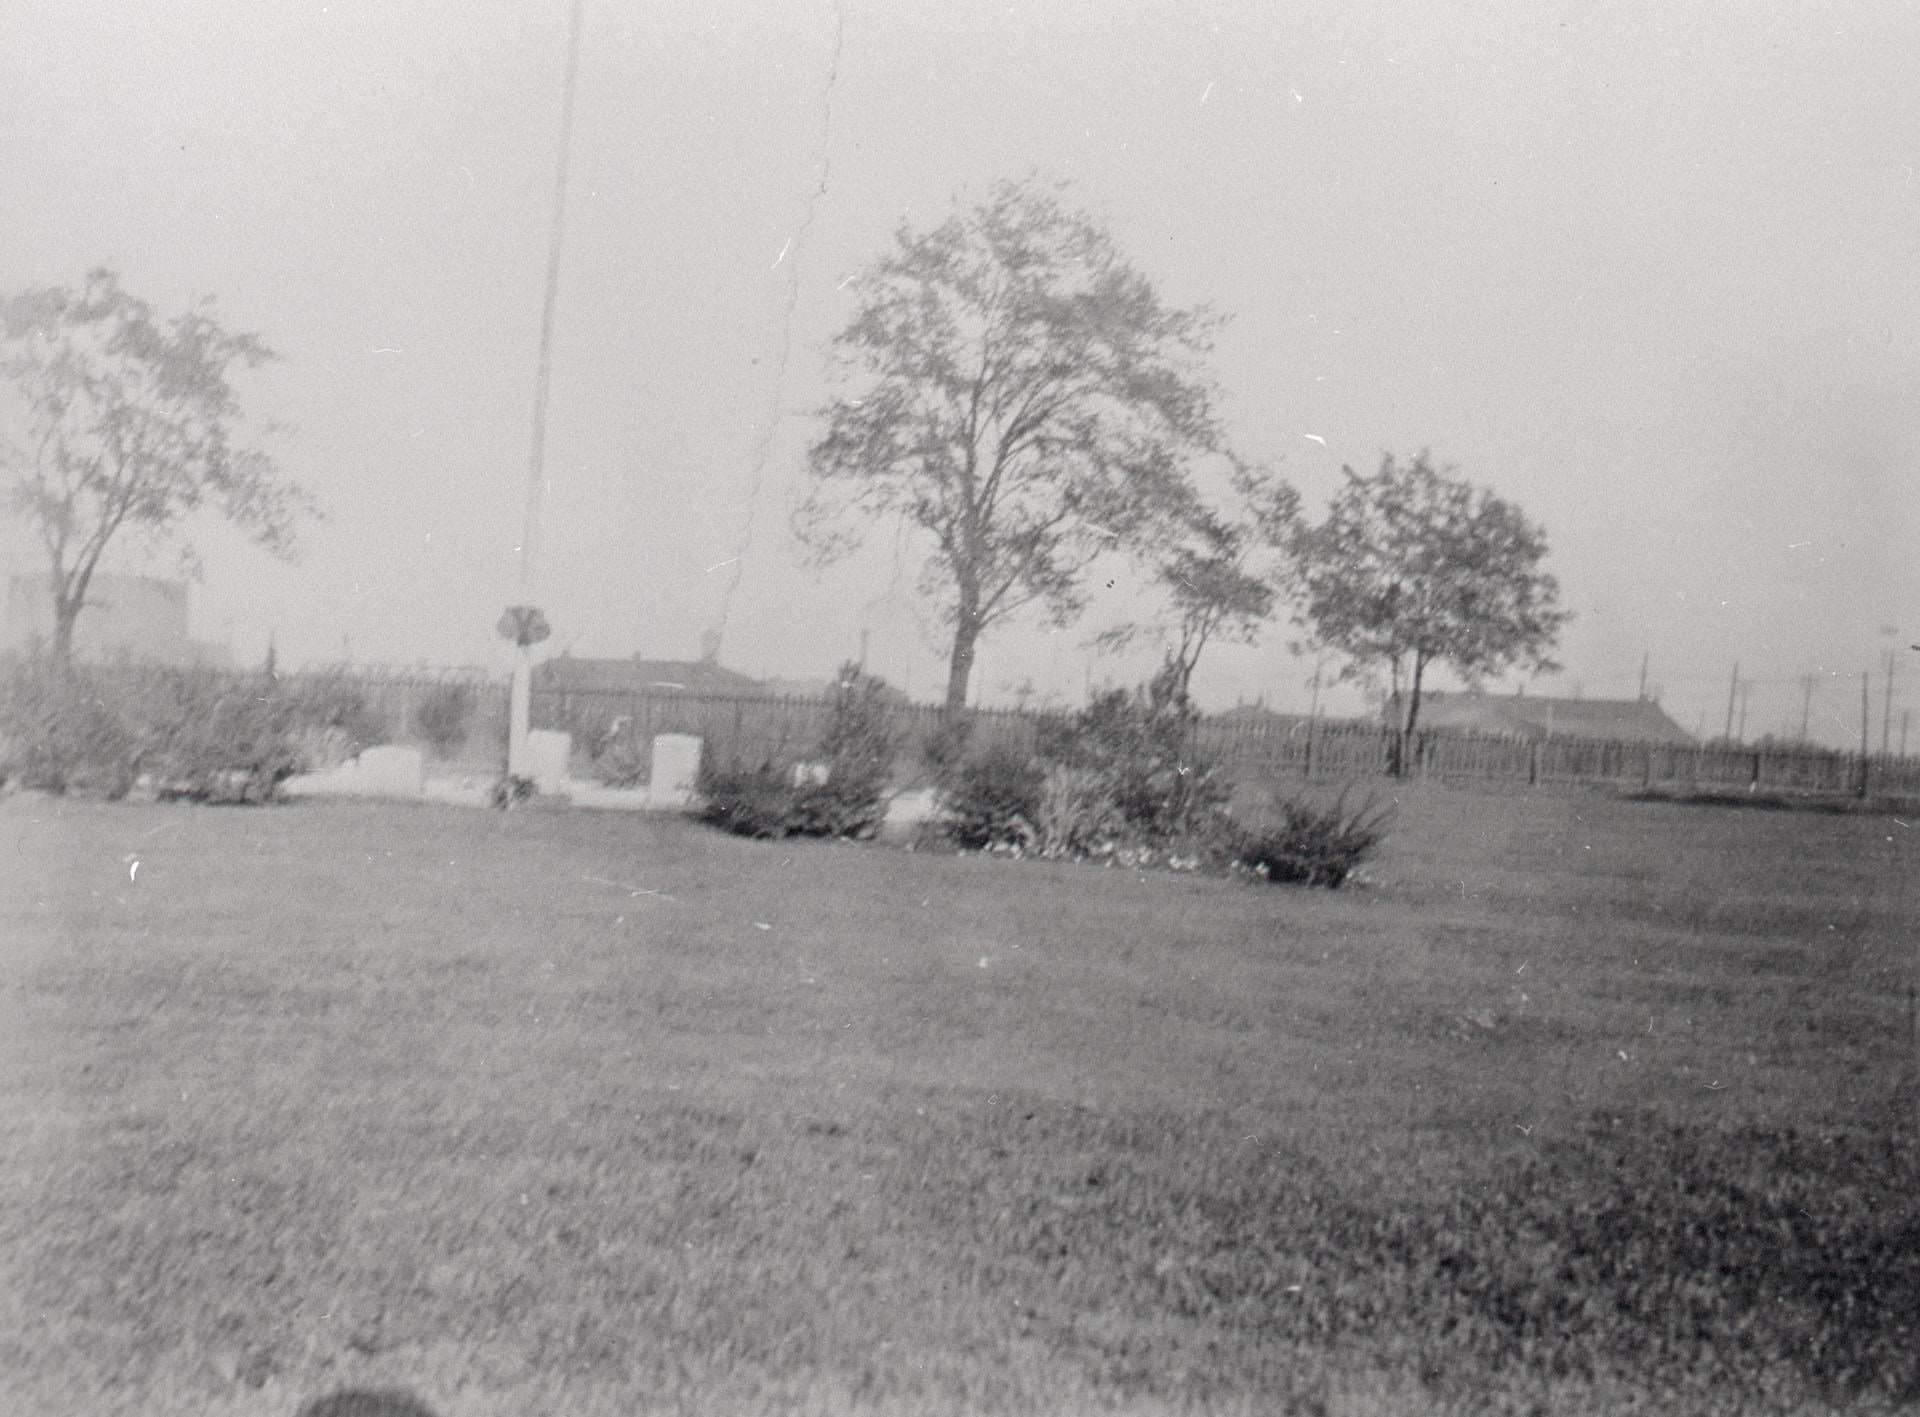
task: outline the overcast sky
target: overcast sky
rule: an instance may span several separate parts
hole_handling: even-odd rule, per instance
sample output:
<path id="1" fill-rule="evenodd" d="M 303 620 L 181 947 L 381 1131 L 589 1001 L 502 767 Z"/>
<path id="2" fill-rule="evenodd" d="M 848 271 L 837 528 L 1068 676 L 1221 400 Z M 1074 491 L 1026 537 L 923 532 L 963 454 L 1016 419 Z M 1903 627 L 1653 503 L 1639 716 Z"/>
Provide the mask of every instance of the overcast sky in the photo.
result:
<path id="1" fill-rule="evenodd" d="M 1830 737 L 1858 736 L 1859 674 L 1897 646 L 1920 707 L 1920 438 L 1920 6 L 1890 3 L 1398 3 L 911 3 L 907 0 L 587 0 L 549 422 L 548 473 L 533 593 L 573 653 L 690 656 L 723 620 L 725 662 L 751 672 L 823 676 L 871 631 L 871 666 L 929 698 L 942 679 L 941 631 L 911 597 L 922 548 L 880 530 L 868 555 L 828 574 L 802 569 L 789 531 L 831 334 L 852 310 L 846 281 L 903 220 L 931 223 L 996 177 L 1035 170 L 1066 178 L 1169 297 L 1230 315 L 1215 362 L 1233 438 L 1323 508 L 1341 468 L 1427 448 L 1544 522 L 1573 622 L 1559 690 L 1631 697 L 1644 653 L 1676 719 L 1717 732 L 1733 660 L 1757 680 L 1748 733 L 1798 729 L 1801 673 L 1827 672 L 1813 715 Z M 291 425 L 278 453 L 329 511 L 291 567 L 211 533 L 195 631 L 256 658 L 273 629 L 283 658 L 503 663 L 493 621 L 516 598 L 567 0 L 171 0 L 10 0 L 0 8 L 0 116 L 9 178 L 0 288 L 79 281 L 98 262 L 162 305 L 209 293 L 230 323 L 265 333 L 285 361 L 247 387 L 251 407 Z M 1084 640 L 1128 609 L 1132 578 L 1117 566 L 1083 625 L 1062 634 L 1012 626 L 986 640 L 974 683 L 991 700 L 1025 678 L 1065 699 L 1138 663 L 1089 660 Z M 1259 649 L 1211 653 L 1197 683 L 1205 702 L 1304 704 L 1307 672 L 1277 627 Z"/>

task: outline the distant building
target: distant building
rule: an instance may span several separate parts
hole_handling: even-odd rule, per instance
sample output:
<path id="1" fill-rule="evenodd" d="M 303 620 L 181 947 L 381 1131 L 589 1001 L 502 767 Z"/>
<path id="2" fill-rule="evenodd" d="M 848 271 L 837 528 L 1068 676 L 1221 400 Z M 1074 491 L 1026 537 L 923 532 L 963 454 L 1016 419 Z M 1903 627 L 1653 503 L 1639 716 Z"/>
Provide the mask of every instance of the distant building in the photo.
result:
<path id="1" fill-rule="evenodd" d="M 75 659 L 94 662 L 119 660 L 176 665 L 230 666 L 231 657 L 227 646 L 193 640 L 188 633 L 188 583 L 183 581 L 131 575 L 95 574 L 88 587 L 86 602 L 75 624 L 73 648 Z M 3 618 L 0 622 L 0 652 L 25 653 L 52 643 L 54 626 L 51 576 L 44 573 L 11 576 Z"/>
<path id="2" fill-rule="evenodd" d="M 1657 702 L 1648 699 L 1616 700 L 1487 694 L 1474 692 L 1429 692 L 1421 696 L 1418 727 L 1536 738 L 1579 738 L 1669 744 L 1691 744 L 1692 736 L 1666 715 Z"/>
<path id="3" fill-rule="evenodd" d="M 626 659 L 574 657 L 564 653 L 535 665 L 531 687 L 542 692 L 620 692 L 639 693 L 682 692 L 692 694 L 741 694 L 769 692 L 761 681 L 721 666 L 715 660 L 655 660 L 636 654 Z"/>

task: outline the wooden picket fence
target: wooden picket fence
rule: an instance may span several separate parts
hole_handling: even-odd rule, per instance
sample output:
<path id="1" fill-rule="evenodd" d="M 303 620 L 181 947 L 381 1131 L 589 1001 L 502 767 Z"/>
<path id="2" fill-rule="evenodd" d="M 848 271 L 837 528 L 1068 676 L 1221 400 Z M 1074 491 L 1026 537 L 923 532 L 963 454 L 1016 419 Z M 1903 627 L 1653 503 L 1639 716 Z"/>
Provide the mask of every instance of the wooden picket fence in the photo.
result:
<path id="1" fill-rule="evenodd" d="M 1808 746 L 1669 745 L 1580 738 L 1531 739 L 1434 729 L 1416 734 L 1406 745 L 1404 771 L 1410 777 L 1462 782 L 1497 782 L 1535 785 L 1599 783 L 1651 788 L 1790 793 L 1920 795 L 1920 758 L 1853 754 Z M 702 737 L 708 753 L 726 761 L 801 758 L 822 738 L 832 709 L 826 699 L 724 694 L 535 690 L 532 707 L 534 726 L 565 729 L 583 737 L 643 744 L 657 734 L 678 733 Z M 1255 722 L 1204 718 L 1194 728 L 1193 749 L 1240 781 L 1336 781 L 1391 772 L 1395 734 L 1372 721 L 1275 718 Z M 1062 723 L 1069 715 L 1054 711 L 993 708 L 972 710 L 972 745 L 1033 751 L 1047 723 Z M 945 711 L 934 704 L 895 704 L 887 707 L 903 763 L 912 761 L 942 721 Z"/>

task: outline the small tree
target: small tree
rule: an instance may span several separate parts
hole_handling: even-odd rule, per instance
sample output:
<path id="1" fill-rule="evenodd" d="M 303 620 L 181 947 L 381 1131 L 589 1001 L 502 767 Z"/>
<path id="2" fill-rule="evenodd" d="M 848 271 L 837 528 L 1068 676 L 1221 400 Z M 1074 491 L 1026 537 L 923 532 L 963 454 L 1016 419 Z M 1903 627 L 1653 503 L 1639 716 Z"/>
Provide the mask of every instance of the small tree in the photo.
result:
<path id="1" fill-rule="evenodd" d="M 6 496 L 11 509 L 33 525 L 48 559 L 53 618 L 52 656 L 61 665 L 71 660 L 74 629 L 101 557 L 122 532 L 144 533 L 150 541 L 175 540 L 189 561 L 193 550 L 182 537 L 185 520 L 209 504 L 275 554 L 291 555 L 294 524 L 315 509 L 304 490 L 282 477 L 268 454 L 233 441 L 243 413 L 230 376 L 275 357 L 258 336 L 224 329 L 205 302 L 169 318 L 123 290 L 114 272 L 92 271 L 81 290 L 40 286 L 0 302 L 0 387 L 9 390 L 19 415 L 0 417 L 0 467 L 8 477 Z"/>
<path id="2" fill-rule="evenodd" d="M 843 555 L 859 541 L 849 516 L 903 520 L 931 543 L 921 590 L 936 599 L 953 629 L 946 694 L 949 713 L 963 709 L 980 635 L 1026 606 L 1039 605 L 1063 625 L 1081 610 L 1080 580 L 1092 561 L 1140 528 L 1156 509 L 1181 503 L 1189 459 L 1219 447 L 1210 386 L 1198 370 L 1218 321 L 1204 310 L 1170 309 L 1092 218 L 1065 205 L 1056 186 L 1032 181 L 994 185 L 983 202 L 926 232 L 902 227 L 893 248 L 860 277 L 860 309 L 835 340 L 839 377 L 852 387 L 825 410 L 827 429 L 810 451 L 814 489 L 796 515 L 796 531 L 821 562 Z"/>
<path id="3" fill-rule="evenodd" d="M 1316 642 L 1347 657 L 1341 677 L 1354 678 L 1387 669 L 1395 729 L 1394 770 L 1403 768 L 1405 742 L 1417 727 L 1424 676 L 1429 666 L 1443 661 L 1470 681 L 1516 668 L 1555 669 L 1549 654 L 1570 615 L 1557 607 L 1558 582 L 1540 567 L 1547 551 L 1545 534 L 1511 504 L 1434 465 L 1424 450 L 1410 465 L 1398 465 L 1389 453 L 1371 478 L 1347 470 L 1324 523 L 1302 532 L 1296 543 L 1300 591 L 1299 614 Z"/>
<path id="4" fill-rule="evenodd" d="M 1151 538 L 1154 574 L 1167 599 L 1160 616 L 1121 625 L 1097 635 L 1095 643 L 1104 650 L 1123 650 L 1144 639 L 1161 645 L 1173 690 L 1184 700 L 1203 652 L 1211 642 L 1252 644 L 1273 612 L 1287 572 L 1286 552 L 1297 541 L 1299 496 L 1289 485 L 1253 469 L 1239 468 L 1233 478 L 1235 505 L 1229 510 L 1216 509 L 1196 499 L 1167 519 L 1163 532 Z"/>

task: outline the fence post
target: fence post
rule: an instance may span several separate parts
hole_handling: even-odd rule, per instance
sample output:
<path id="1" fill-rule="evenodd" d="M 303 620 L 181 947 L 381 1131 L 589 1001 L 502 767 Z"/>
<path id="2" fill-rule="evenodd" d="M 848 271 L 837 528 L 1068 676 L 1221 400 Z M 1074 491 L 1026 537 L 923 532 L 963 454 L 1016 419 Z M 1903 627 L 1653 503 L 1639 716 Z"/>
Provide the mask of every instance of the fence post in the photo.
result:
<path id="1" fill-rule="evenodd" d="M 1750 790 L 1757 790 L 1761 782 L 1763 752 L 1757 749 L 1752 755 L 1750 786 Z"/>
<path id="2" fill-rule="evenodd" d="M 1309 720 L 1304 763 L 1304 780 L 1309 781 L 1313 780 L 1315 751 L 1317 731 L 1317 717 Z"/>
<path id="3" fill-rule="evenodd" d="M 1536 786 L 1539 779 L 1540 755 L 1540 745 L 1538 740 L 1530 740 L 1529 745 L 1528 774 L 1528 786 Z"/>

